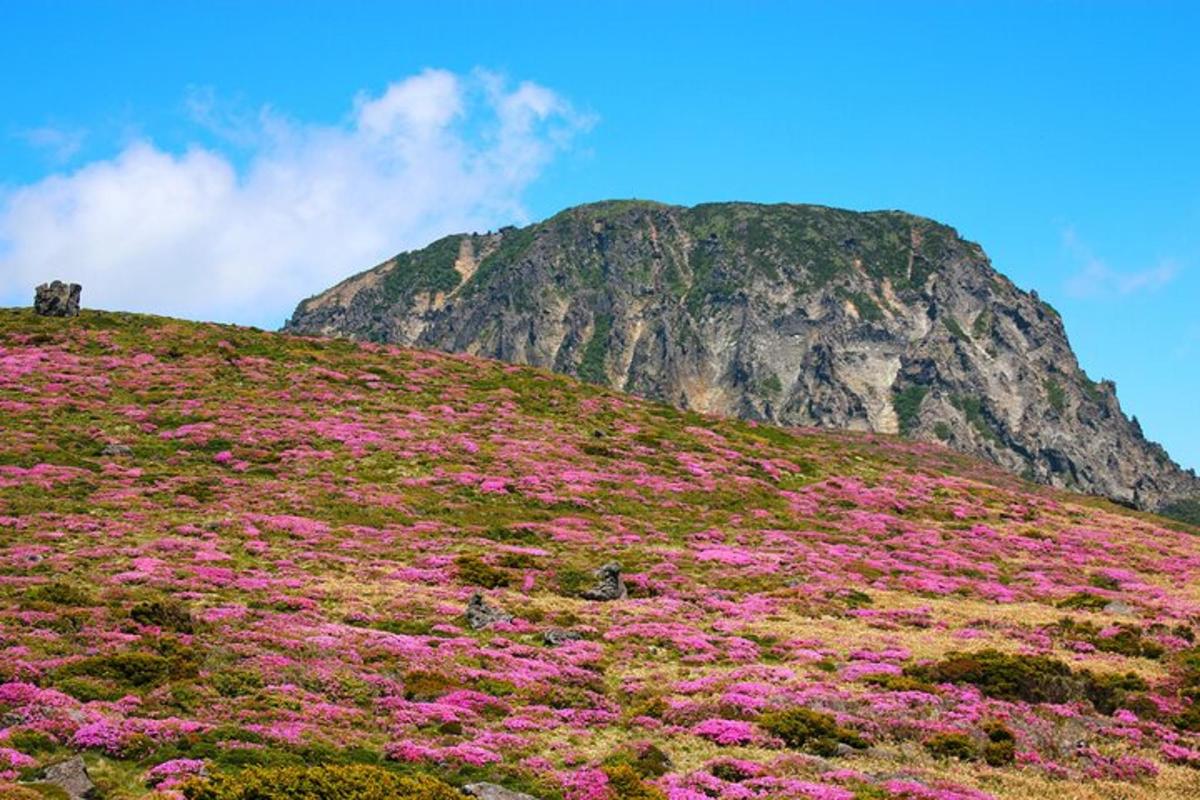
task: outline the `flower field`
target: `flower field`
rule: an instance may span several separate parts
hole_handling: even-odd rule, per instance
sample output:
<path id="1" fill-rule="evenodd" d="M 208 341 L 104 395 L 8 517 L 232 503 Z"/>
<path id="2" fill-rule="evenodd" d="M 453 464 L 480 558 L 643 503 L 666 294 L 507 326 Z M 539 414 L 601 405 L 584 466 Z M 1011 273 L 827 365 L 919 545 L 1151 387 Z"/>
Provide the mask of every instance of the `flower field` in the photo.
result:
<path id="1" fill-rule="evenodd" d="M 371 765 L 403 775 L 429 774 L 453 786 L 486 780 L 547 800 L 808 798 L 812 799 L 1200 798 L 1200 532 L 1100 501 L 1035 486 L 938 447 L 892 437 L 769 428 L 681 412 L 543 372 L 479 359 L 98 311 L 69 321 L 0 310 L 0 795 L 41 797 L 41 769 L 81 752 L 103 797 L 198 796 L 221 775 L 307 765 Z M 627 597 L 586 600 L 599 566 L 619 562 Z M 500 615 L 477 630 L 463 616 L 474 593 Z"/>

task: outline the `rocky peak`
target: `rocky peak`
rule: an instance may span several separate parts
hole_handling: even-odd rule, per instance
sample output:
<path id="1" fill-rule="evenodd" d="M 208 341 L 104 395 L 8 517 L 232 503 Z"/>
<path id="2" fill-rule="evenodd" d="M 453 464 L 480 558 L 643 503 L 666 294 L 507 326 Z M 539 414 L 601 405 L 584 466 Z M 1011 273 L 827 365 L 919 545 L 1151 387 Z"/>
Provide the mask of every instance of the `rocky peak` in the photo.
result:
<path id="1" fill-rule="evenodd" d="M 1112 383 L 1092 381 L 1077 364 L 1058 313 L 1033 292 L 1023 292 L 993 268 L 983 250 L 944 224 L 895 210 L 861 213 L 810 205 L 715 203 L 687 208 L 640 201 L 610 201 L 571 208 L 532 226 L 445 237 L 422 250 L 403 253 L 300 304 L 285 330 L 478 354 L 552 369 L 685 408 L 779 424 L 869 430 L 946 443 L 1041 482 L 1103 495 L 1144 508 L 1159 508 L 1200 493 L 1195 475 L 1182 470 L 1121 411 Z"/>

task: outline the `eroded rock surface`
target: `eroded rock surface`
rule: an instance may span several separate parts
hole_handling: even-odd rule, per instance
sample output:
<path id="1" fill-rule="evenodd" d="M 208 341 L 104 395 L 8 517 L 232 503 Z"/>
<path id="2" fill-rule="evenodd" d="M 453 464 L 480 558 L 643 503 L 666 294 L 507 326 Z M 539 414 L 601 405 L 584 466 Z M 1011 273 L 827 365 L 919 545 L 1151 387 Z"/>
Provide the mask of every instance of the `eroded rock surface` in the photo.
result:
<path id="1" fill-rule="evenodd" d="M 709 204 L 688 208 L 622 200 L 577 207 L 525 228 L 447 237 L 420 251 L 405 253 L 300 304 L 285 330 L 464 352 L 548 368 L 689 409 L 793 426 L 818 426 L 897 433 L 981 455 L 1026 478 L 1154 509 L 1200 493 L 1196 475 L 1183 471 L 1122 412 L 1112 382 L 1094 381 L 1079 367 L 1056 311 L 994 270 L 982 249 L 938 222 L 896 211 L 860 213 L 806 205 Z"/>

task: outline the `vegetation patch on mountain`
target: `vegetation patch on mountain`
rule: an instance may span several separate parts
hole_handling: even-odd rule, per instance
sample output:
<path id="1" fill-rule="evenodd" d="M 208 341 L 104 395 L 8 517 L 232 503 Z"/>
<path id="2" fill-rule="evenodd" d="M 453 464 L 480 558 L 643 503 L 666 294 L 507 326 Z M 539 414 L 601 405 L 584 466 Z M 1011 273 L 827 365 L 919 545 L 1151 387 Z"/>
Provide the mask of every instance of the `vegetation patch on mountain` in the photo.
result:
<path id="1" fill-rule="evenodd" d="M 672 408 L 552 372 L 469 356 L 88 310 L 71 319 L 0 310 L 0 796 L 60 796 L 47 780 L 78 755 L 101 798 L 450 797 L 487 783 L 544 800 L 692 800 L 1089 797 L 1192 799 L 1200 786 L 1200 538 L 1192 526 L 1030 482 L 942 446 L 884 433 L 788 429 Z M 887 275 L 905 269 L 903 237 L 882 242 Z M 932 391 L 916 404 L 921 426 L 939 400 Z M 716 215 L 707 222 L 718 239 L 737 219 Z M 756 253 L 780 246 L 764 231 Z"/>

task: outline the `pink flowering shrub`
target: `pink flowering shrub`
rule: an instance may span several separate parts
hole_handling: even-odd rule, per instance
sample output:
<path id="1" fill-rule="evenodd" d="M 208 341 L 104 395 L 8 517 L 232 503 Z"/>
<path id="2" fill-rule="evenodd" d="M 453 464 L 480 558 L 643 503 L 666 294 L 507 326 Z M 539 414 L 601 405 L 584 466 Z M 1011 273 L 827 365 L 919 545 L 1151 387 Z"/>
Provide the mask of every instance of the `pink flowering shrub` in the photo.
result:
<path id="1" fill-rule="evenodd" d="M 1170 797 L 1200 751 L 1195 695 L 1200 539 L 1159 520 L 1024 483 L 931 445 L 884 436 L 767 428 L 685 414 L 550 374 L 477 359 L 384 346 L 283 337 L 243 329 L 89 312 L 69 325 L 3 310 L 0 332 L 0 782 L 74 751 L 103 755 L 167 794 L 192 774 L 229 775 L 248 765 L 382 758 L 463 781 L 487 778 L 541 796 L 611 800 L 630 787 L 680 800 L 885 797 L 975 800 L 988 795 L 991 772 L 1073 782 L 1083 794 L 1118 781 Z M 606 562 L 619 562 L 628 596 L 613 602 L 583 599 Z M 928 756 L 922 745 L 952 733 L 966 738 L 970 764 Z M 466 604 L 475 591 L 504 615 L 478 629 L 467 624 Z M 662 756 L 643 761 L 646 741 Z"/>

